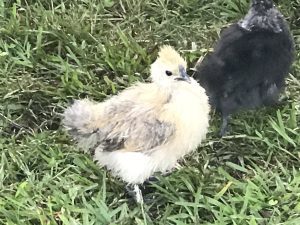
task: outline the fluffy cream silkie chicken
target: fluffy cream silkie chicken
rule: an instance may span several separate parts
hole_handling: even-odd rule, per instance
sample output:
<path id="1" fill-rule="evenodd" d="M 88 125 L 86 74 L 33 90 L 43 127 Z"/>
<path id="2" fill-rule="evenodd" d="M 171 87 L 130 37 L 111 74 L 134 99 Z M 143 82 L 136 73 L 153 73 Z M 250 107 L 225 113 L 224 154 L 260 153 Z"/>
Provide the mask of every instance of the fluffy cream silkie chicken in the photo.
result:
<path id="1" fill-rule="evenodd" d="M 164 46 L 160 49 L 158 57 L 151 67 L 151 83 L 138 83 L 101 103 L 96 103 L 89 100 L 78 100 L 64 112 L 63 123 L 78 143 L 79 147 L 92 154 L 94 159 L 101 165 L 107 167 L 113 174 L 134 187 L 137 192 L 137 201 L 142 200 L 138 186 L 148 179 L 155 172 L 166 172 L 174 167 L 178 159 L 197 148 L 206 135 L 209 124 L 209 108 L 208 98 L 204 90 L 194 79 L 189 77 L 186 72 L 186 61 L 170 46 Z"/>

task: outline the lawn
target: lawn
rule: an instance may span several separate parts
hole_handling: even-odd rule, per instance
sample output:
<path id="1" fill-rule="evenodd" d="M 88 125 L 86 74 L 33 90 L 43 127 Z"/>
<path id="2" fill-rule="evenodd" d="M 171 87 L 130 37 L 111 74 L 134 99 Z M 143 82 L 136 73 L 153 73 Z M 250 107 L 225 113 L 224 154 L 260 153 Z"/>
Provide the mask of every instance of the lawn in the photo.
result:
<path id="1" fill-rule="evenodd" d="M 290 24 L 296 44 L 296 58 L 287 81 L 287 88 L 283 96 L 282 104 L 278 106 L 240 113 L 234 116 L 230 125 L 230 135 L 221 139 L 216 136 L 221 118 L 213 112 L 208 138 L 198 150 L 180 162 L 180 168 L 167 176 L 158 176 L 159 180 L 151 184 L 152 192 L 145 196 L 155 198 L 141 207 L 124 195 L 124 184 L 94 163 L 91 158 L 78 150 L 60 124 L 60 113 L 75 99 L 87 97 L 100 101 L 139 80 L 146 81 L 149 74 L 149 66 L 156 56 L 158 48 L 163 44 L 172 44 L 187 58 L 191 74 L 194 63 L 211 49 L 222 28 L 242 17 L 248 10 L 247 0 L 92 0 L 8 0 L 0 2 L 0 191 L 0 224 L 13 225 L 43 225 L 62 224 L 66 225 L 149 224 L 262 225 L 300 225 L 300 61 L 300 0 L 281 0 L 275 1 Z"/>

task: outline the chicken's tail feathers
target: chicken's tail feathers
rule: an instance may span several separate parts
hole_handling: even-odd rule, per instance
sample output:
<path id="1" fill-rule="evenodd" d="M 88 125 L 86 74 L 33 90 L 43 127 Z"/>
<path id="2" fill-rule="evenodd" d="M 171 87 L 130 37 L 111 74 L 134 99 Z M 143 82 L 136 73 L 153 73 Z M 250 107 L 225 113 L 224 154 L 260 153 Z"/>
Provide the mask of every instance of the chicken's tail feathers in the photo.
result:
<path id="1" fill-rule="evenodd" d="M 97 118 L 97 108 L 94 103 L 88 100 L 76 100 L 71 106 L 67 108 L 63 114 L 62 122 L 64 127 L 77 142 L 79 147 L 84 150 L 88 150 L 96 145 L 99 137 L 99 133 L 97 127 L 95 126 Z"/>
<path id="2" fill-rule="evenodd" d="M 88 100 L 75 100 L 75 101 L 71 106 L 67 108 L 63 114 L 63 124 L 67 130 L 78 130 L 78 132 L 83 133 L 90 133 L 92 130 L 92 125 L 94 121 L 93 122 L 95 112 L 94 111 L 94 103 Z"/>

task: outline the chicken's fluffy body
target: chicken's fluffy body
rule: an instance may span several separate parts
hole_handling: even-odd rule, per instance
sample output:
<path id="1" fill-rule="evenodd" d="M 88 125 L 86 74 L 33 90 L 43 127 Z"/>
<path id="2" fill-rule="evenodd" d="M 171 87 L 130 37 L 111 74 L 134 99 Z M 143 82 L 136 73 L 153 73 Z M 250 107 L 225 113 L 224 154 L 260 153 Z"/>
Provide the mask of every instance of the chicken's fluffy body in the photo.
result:
<path id="1" fill-rule="evenodd" d="M 284 80 L 287 75 L 293 60 L 294 44 L 286 22 L 283 17 L 273 4 L 271 0 L 252 0 L 251 8 L 245 18 L 225 29 L 215 47 L 213 53 L 207 55 L 202 62 L 197 63 L 194 77 L 206 90 L 209 96 L 211 105 L 221 112 L 223 119 L 223 124 L 221 130 L 221 135 L 224 135 L 227 124 L 227 117 L 231 114 L 242 109 L 251 109 L 260 106 L 273 104 L 277 102 L 280 94 L 284 87 Z"/>
<path id="2" fill-rule="evenodd" d="M 77 140 L 80 147 L 85 149 L 93 154 L 94 158 L 100 165 L 105 166 L 124 181 L 131 184 L 138 184 L 142 183 L 157 171 L 164 172 L 173 168 L 179 158 L 195 149 L 205 137 L 208 127 L 209 115 L 209 108 L 208 99 L 203 88 L 192 78 L 189 82 L 174 80 L 164 80 L 154 74 L 160 67 L 156 63 L 156 66 L 152 66 L 152 83 L 138 83 L 101 103 L 95 103 L 88 100 L 81 100 L 77 101 L 64 112 L 64 124 Z M 160 59 L 161 63 L 165 63 Z"/>

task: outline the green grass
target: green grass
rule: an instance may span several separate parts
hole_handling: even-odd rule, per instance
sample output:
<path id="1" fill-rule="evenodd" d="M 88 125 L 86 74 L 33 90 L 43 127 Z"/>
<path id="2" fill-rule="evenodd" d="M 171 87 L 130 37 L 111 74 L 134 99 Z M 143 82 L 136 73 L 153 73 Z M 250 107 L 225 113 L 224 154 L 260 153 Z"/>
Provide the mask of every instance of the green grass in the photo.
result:
<path id="1" fill-rule="evenodd" d="M 155 59 L 158 47 L 163 44 L 173 44 L 186 58 L 191 69 L 200 56 L 204 55 L 218 37 L 221 28 L 239 19 L 248 9 L 247 0 L 180 0 L 176 1 L 162 0 L 49 0 L 7 0 L 0 3 L 0 157 L 0 224 L 14 225 L 43 224 L 87 225 L 94 224 L 148 224 L 267 225 L 300 225 L 300 80 L 300 12 L 300 0 L 280 0 L 276 1 L 291 26 L 297 47 L 296 59 L 287 82 L 287 89 L 284 94 L 287 98 L 281 106 L 246 112 L 235 115 L 230 126 L 232 136 L 220 139 L 215 136 L 219 125 L 219 115 L 212 115 L 211 128 L 207 139 L 197 152 L 181 161 L 182 168 L 153 184 L 155 200 L 150 204 L 145 205 L 145 211 L 124 196 L 124 184 L 96 165 L 89 156 L 78 151 L 61 127 L 59 113 L 75 99 L 87 96 L 99 101 L 139 80 L 147 80 L 150 63 Z M 191 51 L 193 42 L 197 45 L 197 52 Z"/>

